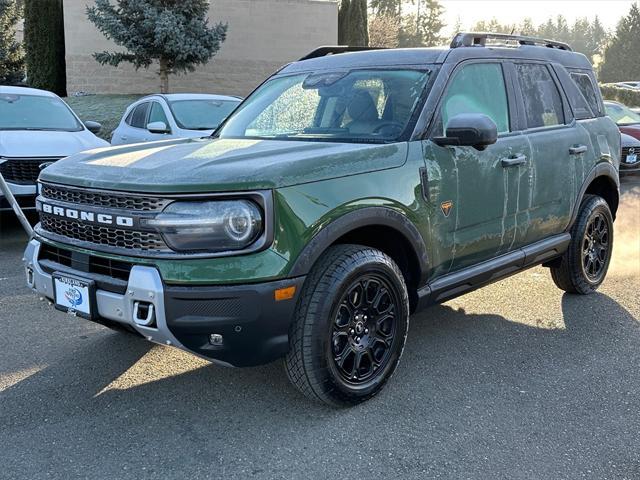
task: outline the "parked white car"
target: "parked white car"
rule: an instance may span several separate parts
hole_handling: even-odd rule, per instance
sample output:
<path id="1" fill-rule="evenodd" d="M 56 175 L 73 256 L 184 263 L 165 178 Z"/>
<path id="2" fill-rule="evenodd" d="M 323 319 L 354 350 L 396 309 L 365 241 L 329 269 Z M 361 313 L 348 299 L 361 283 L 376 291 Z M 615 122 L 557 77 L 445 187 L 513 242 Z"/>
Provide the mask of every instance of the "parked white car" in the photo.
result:
<path id="1" fill-rule="evenodd" d="M 113 133 L 111 141 L 112 145 L 118 145 L 176 138 L 197 138 L 211 135 L 214 131 L 241 102 L 240 98 L 228 96 L 204 94 L 168 94 L 147 96 L 137 101 L 128 107 L 120 123 Z"/>
<path id="2" fill-rule="evenodd" d="M 622 88 L 626 88 L 636 90 L 640 90 L 640 81 L 628 81 L 626 82 L 620 82 L 613 84 L 615 85 Z"/>
<path id="3" fill-rule="evenodd" d="M 0 171 L 20 205 L 26 209 L 35 209 L 36 182 L 42 166 L 78 152 L 109 146 L 109 144 L 95 135 L 102 126 L 95 122 L 82 122 L 66 103 L 56 95 L 50 92 L 31 88 L 0 86 Z M 0 192 L 0 211 L 12 208 Z"/>

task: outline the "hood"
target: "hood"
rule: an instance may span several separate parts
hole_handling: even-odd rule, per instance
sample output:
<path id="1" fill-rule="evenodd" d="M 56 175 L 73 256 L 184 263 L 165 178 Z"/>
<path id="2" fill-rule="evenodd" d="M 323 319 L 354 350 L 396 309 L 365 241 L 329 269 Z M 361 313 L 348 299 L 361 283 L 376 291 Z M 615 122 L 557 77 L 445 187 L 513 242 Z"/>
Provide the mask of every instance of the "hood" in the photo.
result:
<path id="1" fill-rule="evenodd" d="M 237 139 L 208 139 L 182 139 L 101 149 L 75 155 L 51 165 L 41 172 L 41 180 L 83 187 L 153 193 L 175 193 L 270 189 L 401 166 L 406 161 L 407 143 L 383 145 L 317 142 Z"/>
<path id="2" fill-rule="evenodd" d="M 639 140 L 640 140 L 640 124 L 636 125 L 620 125 L 619 128 L 622 133 L 629 135 Z"/>
<path id="3" fill-rule="evenodd" d="M 108 143 L 100 139 L 88 131 L 71 132 L 51 131 L 26 131 L 0 130 L 0 156 L 11 157 L 65 157 L 82 151 L 106 146 Z"/>
<path id="4" fill-rule="evenodd" d="M 640 140 L 630 135 L 623 133 L 621 133 L 621 145 L 623 148 L 628 147 L 636 147 L 640 146 Z"/>

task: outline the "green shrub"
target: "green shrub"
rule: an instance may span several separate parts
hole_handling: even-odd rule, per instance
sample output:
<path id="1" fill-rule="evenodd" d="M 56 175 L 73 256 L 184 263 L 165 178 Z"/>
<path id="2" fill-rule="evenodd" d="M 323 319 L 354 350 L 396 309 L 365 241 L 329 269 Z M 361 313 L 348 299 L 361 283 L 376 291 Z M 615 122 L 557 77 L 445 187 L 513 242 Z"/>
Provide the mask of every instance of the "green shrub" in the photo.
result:
<path id="1" fill-rule="evenodd" d="M 606 100 L 610 100 L 617 101 L 630 107 L 640 107 L 640 91 L 624 88 L 609 84 L 600 85 L 603 98 Z"/>

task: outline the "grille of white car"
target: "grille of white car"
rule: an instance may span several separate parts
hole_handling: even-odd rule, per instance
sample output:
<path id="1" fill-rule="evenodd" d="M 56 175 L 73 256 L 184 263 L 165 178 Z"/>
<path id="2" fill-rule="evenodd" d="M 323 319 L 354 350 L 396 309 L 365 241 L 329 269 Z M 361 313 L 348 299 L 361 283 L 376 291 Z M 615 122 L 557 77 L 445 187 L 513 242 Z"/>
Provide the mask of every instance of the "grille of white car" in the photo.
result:
<path id="1" fill-rule="evenodd" d="M 39 176 L 42 164 L 50 163 L 59 160 L 59 158 L 2 158 L 6 161 L 0 165 L 0 172 L 6 181 L 24 185 L 35 184 Z"/>

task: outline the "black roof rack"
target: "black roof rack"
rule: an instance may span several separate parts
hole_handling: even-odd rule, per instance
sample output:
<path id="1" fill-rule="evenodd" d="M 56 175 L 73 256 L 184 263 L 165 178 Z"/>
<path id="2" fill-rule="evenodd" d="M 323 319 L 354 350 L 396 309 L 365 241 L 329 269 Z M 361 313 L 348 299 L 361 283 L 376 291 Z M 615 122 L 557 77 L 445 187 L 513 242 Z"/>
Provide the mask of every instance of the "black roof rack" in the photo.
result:
<path id="1" fill-rule="evenodd" d="M 385 49 L 381 47 L 355 46 L 322 46 L 317 48 L 311 52 L 300 59 L 299 61 L 322 57 L 329 55 L 339 54 L 343 53 Z"/>
<path id="2" fill-rule="evenodd" d="M 505 34 L 477 32 L 461 32 L 455 36 L 451 43 L 450 48 L 454 48 L 476 46 L 485 46 L 487 39 L 493 39 L 517 42 L 521 45 L 540 46 L 562 50 L 573 51 L 568 44 L 556 41 L 533 37 Z"/>

